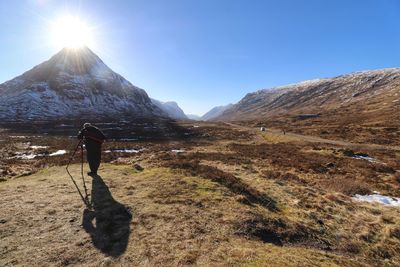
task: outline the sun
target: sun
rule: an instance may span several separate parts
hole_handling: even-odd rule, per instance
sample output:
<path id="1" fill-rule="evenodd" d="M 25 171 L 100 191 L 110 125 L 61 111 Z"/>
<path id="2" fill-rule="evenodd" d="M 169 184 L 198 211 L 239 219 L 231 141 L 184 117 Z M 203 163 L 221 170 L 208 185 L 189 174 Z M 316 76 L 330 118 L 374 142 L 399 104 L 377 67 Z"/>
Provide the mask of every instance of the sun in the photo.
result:
<path id="1" fill-rule="evenodd" d="M 52 25 L 52 40 L 55 45 L 60 48 L 77 48 L 85 46 L 90 46 L 92 42 L 92 31 L 90 27 L 77 17 L 71 16 L 64 16 L 55 21 Z"/>

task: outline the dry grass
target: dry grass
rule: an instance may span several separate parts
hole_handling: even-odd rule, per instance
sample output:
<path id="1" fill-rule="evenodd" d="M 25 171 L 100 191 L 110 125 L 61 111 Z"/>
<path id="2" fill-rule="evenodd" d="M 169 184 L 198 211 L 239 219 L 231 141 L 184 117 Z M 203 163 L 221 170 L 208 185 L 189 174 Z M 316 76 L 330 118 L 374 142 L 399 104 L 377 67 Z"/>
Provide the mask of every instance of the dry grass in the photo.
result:
<path id="1" fill-rule="evenodd" d="M 95 213 L 85 210 L 63 167 L 69 155 L 31 161 L 19 161 L 2 158 L 0 162 L 17 173 L 35 167 L 35 172 L 16 179 L 8 174 L 6 181 L 0 183 L 0 201 L 8 205 L 0 205 L 0 265 L 17 265 L 85 266 L 294 266 L 400 266 L 400 209 L 353 201 L 350 196 L 356 193 L 367 193 L 374 189 L 396 197 L 399 188 L 396 152 L 381 150 L 354 150 L 355 153 L 367 153 L 381 162 L 370 162 L 349 157 L 343 152 L 349 148 L 332 145 L 286 141 L 272 142 L 260 141 L 253 133 L 240 130 L 246 138 L 242 140 L 230 135 L 229 127 L 222 125 L 213 129 L 210 123 L 195 129 L 197 136 L 211 132 L 202 139 L 165 142 L 118 142 L 106 143 L 104 149 L 131 148 L 146 148 L 138 154 L 111 153 L 104 155 L 104 161 L 109 162 L 101 166 L 100 179 L 94 179 L 88 189 L 97 202 Z M 74 143 L 67 139 L 51 137 L 41 143 L 34 139 L 34 144 L 50 145 L 52 150 L 74 148 Z M 1 146 L 6 153 L 11 153 L 13 149 L 21 149 L 21 141 Z M 79 164 L 73 164 L 72 173 L 79 175 Z M 185 153 L 175 154 L 171 149 L 184 149 Z"/>
<path id="2" fill-rule="evenodd" d="M 282 178 L 318 186 L 321 188 L 327 188 L 350 195 L 357 193 L 366 193 L 374 190 L 387 192 L 395 196 L 399 187 L 395 182 L 395 177 L 391 178 L 393 182 L 384 184 L 376 182 L 388 175 L 394 175 L 394 168 L 386 164 L 380 163 L 372 163 L 365 160 L 356 159 L 349 157 L 343 155 L 343 149 L 329 148 L 331 149 L 323 149 L 319 146 L 315 146 L 310 149 L 304 149 L 305 146 L 297 143 L 257 144 L 245 144 L 233 143 L 228 146 L 232 151 L 244 158 L 253 160 L 262 174 L 267 174 L 271 167 L 279 172 L 291 172 L 299 178 L 290 177 Z M 326 152 L 330 150 L 334 152 Z M 315 152 L 311 154 L 309 151 Z"/>
<path id="3" fill-rule="evenodd" d="M 347 195 L 352 196 L 356 194 L 366 195 L 372 193 L 372 191 L 368 184 L 364 183 L 361 181 L 357 179 L 353 179 L 350 177 L 345 177 L 341 178 L 333 178 L 333 180 L 325 180 L 321 182 L 320 181 L 320 186 L 330 191 L 339 192 L 343 193 Z"/>
<path id="4" fill-rule="evenodd" d="M 187 171 L 193 176 L 200 176 L 213 181 L 228 188 L 232 193 L 243 195 L 246 199 L 245 203 L 255 204 L 259 204 L 268 209 L 272 211 L 277 211 L 278 209 L 276 201 L 264 194 L 253 188 L 247 184 L 243 182 L 232 174 L 223 171 L 211 166 L 202 165 L 195 161 L 184 161 L 180 160 L 178 161 L 167 162 L 166 166 L 175 169 L 182 169 Z"/>
<path id="5" fill-rule="evenodd" d="M 39 265 L 44 263 L 57 266 L 74 265 L 90 266 L 111 265 L 190 265 L 249 264 L 283 266 L 289 264 L 302 264 L 306 266 L 331 265 L 359 266 L 351 258 L 341 257 L 329 252 L 320 253 L 331 245 L 325 234 L 316 227 L 289 219 L 283 214 L 272 215 L 267 212 L 239 202 L 227 187 L 198 176 L 187 176 L 164 169 L 146 169 L 139 174 L 128 166 L 105 165 L 101 170 L 101 176 L 115 201 L 131 211 L 132 217 L 129 227 L 128 242 L 124 251 L 119 257 L 108 256 L 102 252 L 101 245 L 97 248 L 96 238 L 82 228 L 81 223 L 88 215 L 82 211 L 82 206 L 77 195 L 65 175 L 63 168 L 55 167 L 24 178 L 7 182 L 7 186 L 1 186 L 2 200 L 12 204 L 0 208 L 2 214 L 8 214 L 0 226 L 2 252 L 0 260 L 2 265 L 20 265 L 29 260 L 30 264 Z M 112 244 L 120 244 L 121 240 L 117 239 L 103 240 Z M 78 173 L 78 166 L 74 165 L 72 170 Z M 397 230 L 392 230 L 391 235 L 397 235 Z M 35 258 L 27 257 L 35 253 Z"/>
<path id="6" fill-rule="evenodd" d="M 262 132 L 258 134 L 266 141 L 266 142 L 274 144 L 279 143 L 295 141 L 298 141 L 298 139 L 290 136 L 289 135 L 285 135 L 282 133 L 270 132 L 272 131 L 267 130 L 266 132 Z"/>

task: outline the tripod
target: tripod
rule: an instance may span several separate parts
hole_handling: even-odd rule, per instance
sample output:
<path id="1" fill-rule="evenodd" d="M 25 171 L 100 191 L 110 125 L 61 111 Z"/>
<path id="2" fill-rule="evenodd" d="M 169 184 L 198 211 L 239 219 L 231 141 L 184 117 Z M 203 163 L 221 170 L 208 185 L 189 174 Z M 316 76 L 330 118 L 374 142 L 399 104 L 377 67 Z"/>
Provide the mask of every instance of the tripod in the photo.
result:
<path id="1" fill-rule="evenodd" d="M 76 188 L 81 198 L 85 205 L 89 210 L 92 209 L 92 206 L 89 200 L 88 194 L 83 172 L 83 166 L 84 160 L 83 151 L 83 147 L 82 140 L 80 140 L 75 149 L 71 157 L 70 158 L 68 163 L 66 167 L 66 170 Z M 69 171 L 68 168 L 77 151 L 80 146 L 81 148 L 81 173 L 83 184 L 83 185 L 85 196 L 83 196 L 83 195 L 77 184 L 75 180 Z"/>

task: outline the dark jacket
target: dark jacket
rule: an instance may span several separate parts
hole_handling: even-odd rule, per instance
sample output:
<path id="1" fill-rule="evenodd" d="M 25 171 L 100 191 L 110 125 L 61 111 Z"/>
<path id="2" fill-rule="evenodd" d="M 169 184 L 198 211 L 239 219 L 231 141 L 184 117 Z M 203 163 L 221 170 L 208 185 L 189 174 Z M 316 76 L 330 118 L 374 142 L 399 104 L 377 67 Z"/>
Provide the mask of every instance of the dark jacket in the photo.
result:
<path id="1" fill-rule="evenodd" d="M 85 144 L 101 145 L 104 141 L 106 138 L 104 134 L 98 128 L 94 126 L 88 126 L 88 127 L 81 129 L 78 134 L 78 139 L 84 139 Z"/>

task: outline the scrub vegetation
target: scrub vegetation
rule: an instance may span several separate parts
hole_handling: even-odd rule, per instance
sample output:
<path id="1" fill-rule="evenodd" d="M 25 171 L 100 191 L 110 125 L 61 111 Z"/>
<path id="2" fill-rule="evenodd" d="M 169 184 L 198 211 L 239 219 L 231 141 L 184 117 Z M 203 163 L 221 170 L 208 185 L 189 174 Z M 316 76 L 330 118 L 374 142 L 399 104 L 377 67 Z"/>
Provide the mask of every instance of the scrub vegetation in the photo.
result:
<path id="1" fill-rule="evenodd" d="M 351 197 L 357 194 L 369 194 L 376 190 L 385 195 L 399 197 L 399 169 L 400 149 L 394 145 L 390 148 L 330 138 L 316 139 L 287 131 L 284 136 L 278 129 L 261 132 L 255 126 L 219 123 L 182 123 L 178 125 L 190 137 L 131 141 L 112 140 L 103 145 L 103 161 L 97 178 L 86 177 L 95 211 L 86 210 L 64 169 L 75 147 L 75 139 L 59 135 L 22 134 L 14 130 L 1 132 L 0 187 L 0 225 L 0 266 L 16 266 L 29 264 L 33 266 L 186 266 L 190 265 L 205 266 L 400 266 L 400 208 L 373 203 L 356 201 Z M 79 152 L 74 159 L 71 171 L 81 186 Z M 22 154 L 45 154 L 31 159 L 15 158 Z M 67 154 L 51 157 L 47 155 L 61 149 L 67 150 Z"/>

